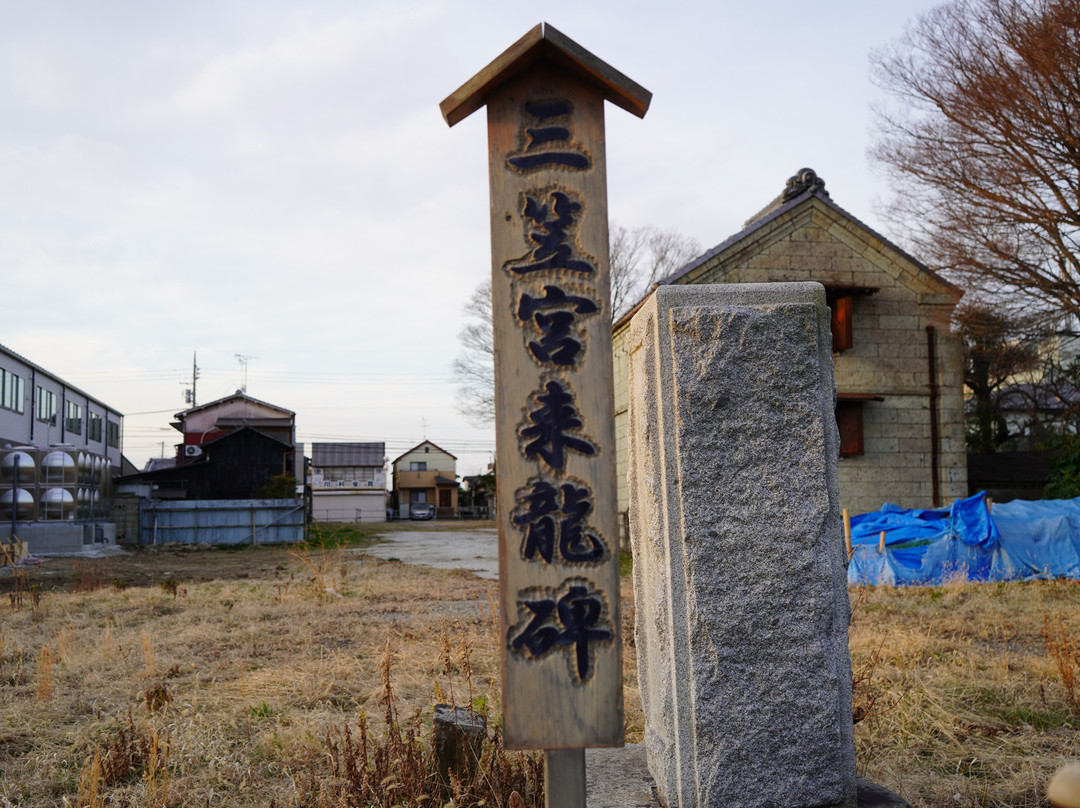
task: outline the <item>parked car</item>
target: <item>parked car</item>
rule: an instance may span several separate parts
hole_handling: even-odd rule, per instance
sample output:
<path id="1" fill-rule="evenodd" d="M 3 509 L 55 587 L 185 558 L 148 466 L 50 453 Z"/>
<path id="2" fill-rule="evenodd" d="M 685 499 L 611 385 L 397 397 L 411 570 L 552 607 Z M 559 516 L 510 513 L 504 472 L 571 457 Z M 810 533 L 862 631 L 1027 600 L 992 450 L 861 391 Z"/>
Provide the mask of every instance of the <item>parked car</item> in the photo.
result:
<path id="1" fill-rule="evenodd" d="M 415 520 L 429 520 L 434 519 L 436 511 L 435 505 L 431 504 L 414 504 L 410 506 L 410 519 Z"/>

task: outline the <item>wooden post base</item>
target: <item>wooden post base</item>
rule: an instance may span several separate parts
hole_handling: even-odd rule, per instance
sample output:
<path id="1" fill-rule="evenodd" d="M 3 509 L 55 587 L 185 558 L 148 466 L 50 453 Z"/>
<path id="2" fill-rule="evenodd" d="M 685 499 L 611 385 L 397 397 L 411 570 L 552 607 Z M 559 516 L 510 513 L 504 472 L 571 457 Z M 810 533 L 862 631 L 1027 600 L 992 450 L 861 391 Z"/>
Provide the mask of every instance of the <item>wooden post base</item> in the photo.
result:
<path id="1" fill-rule="evenodd" d="M 585 749 L 568 749 L 566 750 L 545 750 L 545 808 L 585 808 L 586 802 L 585 773 Z"/>

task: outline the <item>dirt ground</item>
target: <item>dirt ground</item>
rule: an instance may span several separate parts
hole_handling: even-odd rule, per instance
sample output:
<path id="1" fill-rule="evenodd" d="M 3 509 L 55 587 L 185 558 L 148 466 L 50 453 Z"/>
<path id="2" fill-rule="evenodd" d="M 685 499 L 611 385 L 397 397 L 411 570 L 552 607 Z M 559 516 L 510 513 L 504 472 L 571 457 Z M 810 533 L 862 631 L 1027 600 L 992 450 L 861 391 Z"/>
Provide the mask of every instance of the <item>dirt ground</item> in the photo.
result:
<path id="1" fill-rule="evenodd" d="M 43 588 L 68 592 L 90 561 L 102 570 L 107 582 L 127 586 L 157 586 L 168 579 L 184 582 L 232 581 L 251 579 L 276 579 L 286 575 L 294 549 L 281 545 L 261 545 L 256 548 L 240 545 L 230 548 L 175 544 L 156 547 L 122 547 L 96 558 L 69 555 L 42 558 L 43 564 L 27 568 Z M 346 533 L 347 546 L 355 551 L 377 543 L 379 534 L 392 536 L 396 533 L 434 530 L 454 532 L 493 528 L 495 522 L 462 520 L 453 522 L 403 521 L 364 525 L 355 533 Z M 12 591 L 14 585 L 11 567 L 0 567 L 0 594 Z"/>
<path id="2" fill-rule="evenodd" d="M 81 570 L 91 563 L 100 569 L 110 584 L 116 583 L 124 587 L 155 586 L 169 578 L 184 582 L 224 581 L 279 577 L 287 568 L 289 548 L 278 546 L 253 548 L 244 547 L 236 550 L 200 549 L 192 545 L 175 545 L 157 549 L 124 549 L 96 558 L 69 556 L 43 558 L 40 566 L 26 567 L 43 588 L 70 592 Z M 13 591 L 14 581 L 9 567 L 0 571 L 0 593 Z"/>

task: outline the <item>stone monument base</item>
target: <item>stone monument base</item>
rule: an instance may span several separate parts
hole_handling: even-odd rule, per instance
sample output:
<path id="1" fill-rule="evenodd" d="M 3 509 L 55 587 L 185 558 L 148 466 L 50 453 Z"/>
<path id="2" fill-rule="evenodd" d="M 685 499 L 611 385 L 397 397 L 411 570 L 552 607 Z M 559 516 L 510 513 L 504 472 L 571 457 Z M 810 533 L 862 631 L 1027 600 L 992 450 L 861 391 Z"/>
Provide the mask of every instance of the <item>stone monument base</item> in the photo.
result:
<path id="1" fill-rule="evenodd" d="M 626 745 L 622 748 L 586 750 L 586 803 L 589 808 L 665 808 L 656 795 L 654 780 L 648 770 L 644 743 Z M 857 808 L 912 808 L 907 801 L 890 790 L 857 777 Z"/>

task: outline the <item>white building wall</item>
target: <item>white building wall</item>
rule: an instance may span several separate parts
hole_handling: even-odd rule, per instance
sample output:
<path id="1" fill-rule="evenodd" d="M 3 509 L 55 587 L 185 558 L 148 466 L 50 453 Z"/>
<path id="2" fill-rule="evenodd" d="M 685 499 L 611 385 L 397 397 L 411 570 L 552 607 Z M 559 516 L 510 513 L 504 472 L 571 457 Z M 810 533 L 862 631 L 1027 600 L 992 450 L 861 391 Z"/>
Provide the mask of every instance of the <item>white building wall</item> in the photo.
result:
<path id="1" fill-rule="evenodd" d="M 328 490 L 312 490 L 312 515 L 315 521 L 324 522 L 386 522 L 386 492 L 382 489 L 370 492 L 340 492 Z"/>

